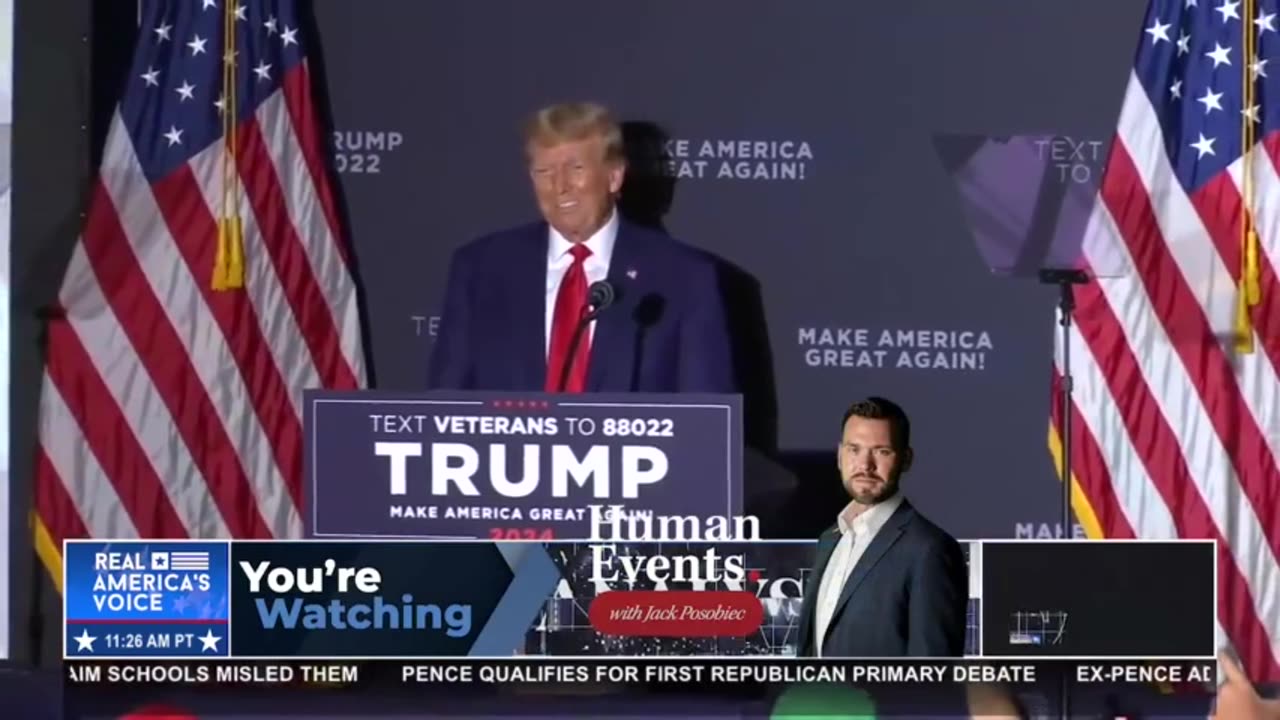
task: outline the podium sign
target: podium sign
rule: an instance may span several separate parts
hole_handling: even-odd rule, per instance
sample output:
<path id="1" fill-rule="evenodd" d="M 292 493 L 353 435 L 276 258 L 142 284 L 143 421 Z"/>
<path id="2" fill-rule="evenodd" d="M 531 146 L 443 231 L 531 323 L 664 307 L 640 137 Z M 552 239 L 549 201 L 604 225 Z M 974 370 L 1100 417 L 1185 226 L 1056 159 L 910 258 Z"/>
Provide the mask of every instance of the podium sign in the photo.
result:
<path id="1" fill-rule="evenodd" d="M 593 518 L 607 517 L 619 505 L 624 513 L 703 518 L 741 514 L 742 460 L 741 402 L 739 396 L 667 394 L 583 395 L 454 392 L 448 393 L 403 393 L 313 390 L 305 396 L 307 534 L 316 538 L 414 538 L 584 540 L 591 537 Z"/>

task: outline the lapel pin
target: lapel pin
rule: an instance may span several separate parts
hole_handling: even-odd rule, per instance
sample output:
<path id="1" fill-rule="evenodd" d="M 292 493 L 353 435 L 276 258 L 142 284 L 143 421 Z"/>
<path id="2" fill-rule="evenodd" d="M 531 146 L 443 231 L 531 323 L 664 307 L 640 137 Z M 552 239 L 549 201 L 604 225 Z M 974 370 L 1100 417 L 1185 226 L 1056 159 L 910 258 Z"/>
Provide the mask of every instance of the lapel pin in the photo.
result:
<path id="1" fill-rule="evenodd" d="M 634 280 L 637 276 L 638 272 L 634 269 L 628 269 L 625 274 L 630 279 Z"/>

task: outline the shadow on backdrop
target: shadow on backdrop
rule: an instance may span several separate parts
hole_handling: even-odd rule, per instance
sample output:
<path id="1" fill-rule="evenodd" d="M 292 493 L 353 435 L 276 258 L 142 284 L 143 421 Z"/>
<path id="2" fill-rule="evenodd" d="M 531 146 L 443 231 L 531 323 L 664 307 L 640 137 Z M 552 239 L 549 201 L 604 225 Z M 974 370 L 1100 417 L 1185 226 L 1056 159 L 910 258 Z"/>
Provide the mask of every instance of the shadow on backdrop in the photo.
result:
<path id="1" fill-rule="evenodd" d="M 753 275 L 719 255 L 702 250 L 716 264 L 722 299 L 727 312 L 734 362 L 734 374 L 744 398 L 744 437 L 746 446 L 770 455 L 776 448 L 777 400 L 772 362 L 760 283 Z M 670 235 L 664 221 L 674 202 L 676 179 L 667 172 L 671 159 L 666 150 L 670 135 L 655 123 L 644 121 L 623 122 L 623 136 L 628 166 L 618 203 L 621 214 L 633 222 Z"/>
<path id="2" fill-rule="evenodd" d="M 333 131 L 335 127 L 324 59 L 323 42 L 312 4 L 303 2 L 298 8 L 298 20 L 302 34 L 308 44 L 307 59 L 314 110 L 321 137 L 317 139 L 323 151 L 323 168 L 332 196 L 339 236 L 334 240 L 343 248 L 356 290 L 361 339 L 368 387 L 377 388 L 371 330 L 365 280 L 361 272 L 348 203 L 342 182 L 334 164 Z M 422 366 L 425 379 L 426 357 Z"/>
<path id="3" fill-rule="evenodd" d="M 763 537 L 813 539 L 829 524 L 835 510 L 847 503 L 835 473 L 834 454 L 780 454 L 777 447 L 778 404 L 774 369 L 761 285 L 751 273 L 721 256 L 704 250 L 716 265 L 733 345 L 734 373 L 743 396 L 744 420 L 744 479 L 745 513 L 759 517 Z M 669 234 L 665 220 L 674 203 L 677 179 L 668 172 L 671 158 L 666 149 L 671 135 L 656 123 L 640 120 L 621 124 L 628 167 L 618 203 L 621 214 L 633 222 Z"/>
<path id="4" fill-rule="evenodd" d="M 126 80 L 137 30 L 136 9 L 126 4 L 20 3 L 14 18 L 14 97 L 23 99 L 13 106 L 11 269 L 11 372 L 10 477 L 14 488 L 10 514 L 12 646 L 11 660 L 30 667 L 58 667 L 62 654 L 62 598 L 32 546 L 30 509 L 34 506 L 42 379 L 46 364 L 49 332 L 55 323 L 67 323 L 58 298 L 83 227 L 83 217 L 118 98 Z M 8 691 L 27 682 L 6 674 L 0 682 L 0 705 L 14 707 Z M 45 680 L 31 675 L 32 690 Z M 27 717 L 20 705 L 16 717 Z"/>

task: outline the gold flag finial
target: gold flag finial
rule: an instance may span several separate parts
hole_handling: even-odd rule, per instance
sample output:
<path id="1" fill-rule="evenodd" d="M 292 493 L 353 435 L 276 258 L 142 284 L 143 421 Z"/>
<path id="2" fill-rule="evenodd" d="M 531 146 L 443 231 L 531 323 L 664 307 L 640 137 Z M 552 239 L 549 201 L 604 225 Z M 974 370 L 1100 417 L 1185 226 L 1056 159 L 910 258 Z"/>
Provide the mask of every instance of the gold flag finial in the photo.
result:
<path id="1" fill-rule="evenodd" d="M 1242 135 L 1241 139 L 1242 165 L 1241 200 L 1241 262 L 1238 299 L 1234 330 L 1236 351 L 1240 354 L 1251 354 L 1254 350 L 1253 331 L 1250 310 L 1260 302 L 1258 255 L 1258 237 L 1252 214 L 1254 194 L 1253 160 L 1255 148 L 1255 125 L 1262 118 L 1254 118 L 1255 96 L 1254 72 L 1257 65 L 1257 42 L 1246 21 L 1242 25 L 1243 50 L 1242 75 Z M 1251 20 L 1256 14 L 1256 0 L 1243 0 L 1245 17 Z"/>
<path id="2" fill-rule="evenodd" d="M 236 2 L 226 2 L 224 18 L 223 92 L 221 108 L 224 150 L 222 157 L 222 185 L 221 212 L 217 222 L 217 242 L 211 286 L 216 292 L 243 288 L 245 280 L 243 229 L 239 210 L 240 188 L 238 172 L 236 135 L 238 110 L 236 101 L 237 73 L 235 60 L 236 48 Z"/>

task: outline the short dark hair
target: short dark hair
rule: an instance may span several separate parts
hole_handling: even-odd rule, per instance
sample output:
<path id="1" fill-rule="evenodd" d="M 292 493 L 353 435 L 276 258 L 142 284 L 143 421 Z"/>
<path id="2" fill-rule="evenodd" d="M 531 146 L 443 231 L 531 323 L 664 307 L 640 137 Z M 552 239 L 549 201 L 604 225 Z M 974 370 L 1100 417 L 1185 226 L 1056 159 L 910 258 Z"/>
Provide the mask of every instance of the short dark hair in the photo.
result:
<path id="1" fill-rule="evenodd" d="M 841 422 L 841 433 L 851 417 L 858 417 L 866 419 L 885 420 L 889 421 L 891 440 L 896 450 L 905 450 L 910 449 L 910 422 L 905 411 L 898 405 L 892 401 L 882 397 L 872 396 L 852 403 L 845 412 Z"/>

